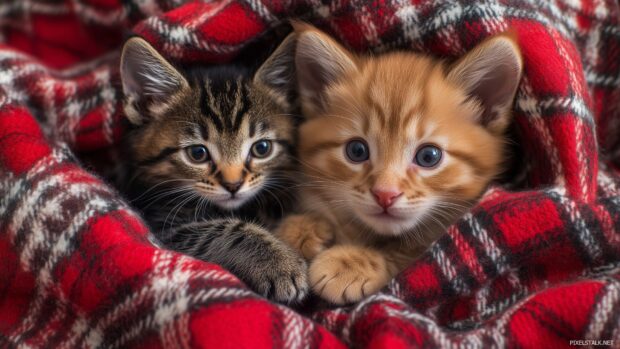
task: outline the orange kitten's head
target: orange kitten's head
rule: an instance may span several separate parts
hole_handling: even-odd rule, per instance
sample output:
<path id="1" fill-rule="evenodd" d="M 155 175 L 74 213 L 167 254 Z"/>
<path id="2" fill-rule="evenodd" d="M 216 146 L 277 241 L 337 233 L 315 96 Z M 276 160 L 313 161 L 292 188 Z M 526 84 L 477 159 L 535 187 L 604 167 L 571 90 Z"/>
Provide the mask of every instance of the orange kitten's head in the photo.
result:
<path id="1" fill-rule="evenodd" d="M 456 219 L 481 193 L 491 180 L 500 171 L 504 141 L 503 133 L 510 121 L 510 111 L 522 70 L 522 61 L 515 40 L 507 35 L 498 36 L 484 42 L 451 66 L 438 60 L 411 53 L 390 53 L 374 57 L 354 55 L 325 34 L 309 26 L 297 25 L 297 44 L 295 58 L 302 109 L 308 120 L 300 129 L 300 156 L 310 187 L 315 188 L 330 209 L 339 210 L 379 234 L 394 236 L 440 222 L 442 226 Z"/>

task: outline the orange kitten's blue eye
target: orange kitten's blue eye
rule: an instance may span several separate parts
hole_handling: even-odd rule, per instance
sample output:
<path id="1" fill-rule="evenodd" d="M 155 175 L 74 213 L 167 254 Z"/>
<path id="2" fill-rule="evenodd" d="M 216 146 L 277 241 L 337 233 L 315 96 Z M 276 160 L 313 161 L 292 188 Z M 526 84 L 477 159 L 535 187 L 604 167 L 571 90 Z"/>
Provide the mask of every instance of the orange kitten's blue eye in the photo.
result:
<path id="1" fill-rule="evenodd" d="M 415 155 L 415 163 L 420 166 L 429 168 L 437 165 L 442 157 L 442 150 L 436 146 L 432 145 L 425 145 L 418 149 Z"/>
<path id="2" fill-rule="evenodd" d="M 351 141 L 347 143 L 346 148 L 346 154 L 350 161 L 358 163 L 365 161 L 369 159 L 369 152 L 368 145 L 362 140 L 356 139 Z"/>
<path id="3" fill-rule="evenodd" d="M 191 161 L 197 163 L 202 163 L 207 161 L 210 160 L 209 152 L 208 151 L 206 147 L 202 145 L 194 145 L 187 148 L 186 147 L 186 152 Z"/>
<path id="4" fill-rule="evenodd" d="M 251 155 L 257 158 L 264 158 L 271 154 L 272 148 L 272 142 L 268 140 L 259 140 L 253 144 L 251 148 Z"/>

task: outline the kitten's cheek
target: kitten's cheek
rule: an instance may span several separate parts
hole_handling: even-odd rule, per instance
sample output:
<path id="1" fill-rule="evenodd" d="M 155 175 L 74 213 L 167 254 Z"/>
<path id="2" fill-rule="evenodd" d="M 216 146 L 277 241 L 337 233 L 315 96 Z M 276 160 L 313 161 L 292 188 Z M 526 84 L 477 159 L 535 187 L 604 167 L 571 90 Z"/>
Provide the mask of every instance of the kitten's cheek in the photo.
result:
<path id="1" fill-rule="evenodd" d="M 409 168 L 407 172 L 408 177 L 427 178 L 432 177 L 436 175 L 442 170 L 444 164 L 440 164 L 432 168 L 425 168 L 412 164 Z"/>

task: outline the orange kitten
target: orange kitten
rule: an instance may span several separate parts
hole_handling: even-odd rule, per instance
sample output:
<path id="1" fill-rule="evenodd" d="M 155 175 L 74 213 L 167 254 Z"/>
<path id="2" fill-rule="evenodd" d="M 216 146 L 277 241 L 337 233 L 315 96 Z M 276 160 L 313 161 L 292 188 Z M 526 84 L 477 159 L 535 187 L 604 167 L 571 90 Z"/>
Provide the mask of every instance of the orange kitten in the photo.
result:
<path id="1" fill-rule="evenodd" d="M 452 65 L 419 54 L 398 52 L 374 56 L 360 56 L 350 52 L 324 33 L 310 26 L 296 25 L 297 46 L 294 58 L 303 113 L 307 120 L 301 127 L 299 155 L 304 177 L 302 200 L 303 213 L 289 217 L 280 226 L 278 235 L 310 260 L 309 277 L 314 291 L 324 299 L 340 304 L 356 301 L 381 289 L 393 277 L 415 259 L 425 248 L 470 207 L 500 170 L 503 157 L 504 132 L 510 121 L 510 111 L 522 71 L 522 61 L 515 39 L 508 35 L 500 35 L 485 41 Z"/>

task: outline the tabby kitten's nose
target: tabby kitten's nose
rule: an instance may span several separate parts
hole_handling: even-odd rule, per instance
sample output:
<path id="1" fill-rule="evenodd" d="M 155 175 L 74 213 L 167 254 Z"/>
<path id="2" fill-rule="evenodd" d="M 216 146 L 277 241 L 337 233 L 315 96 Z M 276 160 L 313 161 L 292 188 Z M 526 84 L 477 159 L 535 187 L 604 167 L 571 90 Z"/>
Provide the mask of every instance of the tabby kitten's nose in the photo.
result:
<path id="1" fill-rule="evenodd" d="M 374 197 L 376 202 L 382 207 L 386 209 L 393 205 L 397 198 L 401 196 L 404 193 L 394 190 L 377 190 L 373 189 L 371 191 Z"/>
<path id="2" fill-rule="evenodd" d="M 224 188 L 232 194 L 234 194 L 239 190 L 243 183 L 242 181 L 238 181 L 236 182 L 223 182 L 221 183 Z"/>

